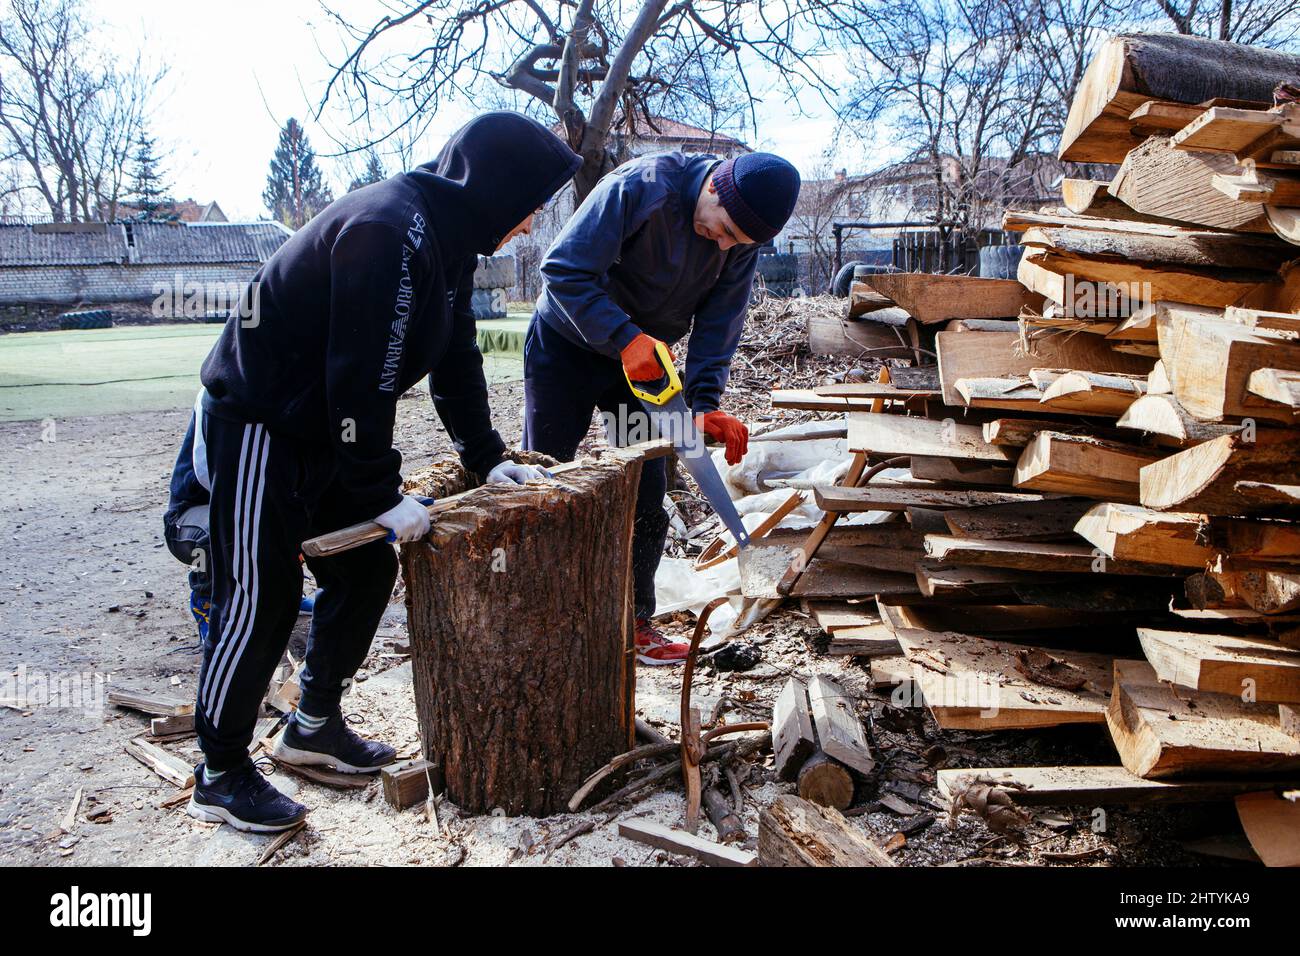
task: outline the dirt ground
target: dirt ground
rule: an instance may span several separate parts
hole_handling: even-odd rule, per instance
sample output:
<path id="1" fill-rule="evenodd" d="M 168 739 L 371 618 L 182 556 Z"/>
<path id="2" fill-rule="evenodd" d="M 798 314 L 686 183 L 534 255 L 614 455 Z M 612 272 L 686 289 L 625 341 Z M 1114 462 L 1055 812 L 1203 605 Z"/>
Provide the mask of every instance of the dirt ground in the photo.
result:
<path id="1" fill-rule="evenodd" d="M 59 420 L 50 436 L 39 421 L 0 425 L 0 503 L 4 537 L 0 552 L 0 675 L 110 677 L 115 685 L 192 696 L 200 657 L 188 609 L 185 572 L 162 546 L 161 527 L 168 477 L 187 413 L 176 411 Z M 883 845 L 892 840 L 899 865 L 1176 864 L 1198 862 L 1181 844 L 1186 837 L 1237 831 L 1228 806 L 1133 812 L 1109 807 L 1100 833 L 1092 809 L 1039 811 L 1016 839 L 1000 836 L 969 814 L 950 826 L 933 784 L 938 767 L 1114 762 L 1104 728 L 1017 734 L 941 734 L 923 709 L 894 707 L 886 690 L 873 692 L 866 663 L 817 654 L 820 630 L 796 610 L 783 610 L 743 637 L 761 650 L 761 663 L 743 674 L 705 670 L 697 676 L 696 695 L 706 716 L 720 704 L 731 721 L 764 719 L 787 674 L 829 673 L 859 696 L 880 765 L 860 787 L 850 817 Z M 271 839 L 194 821 L 180 807 L 159 807 L 177 791 L 123 752 L 127 740 L 148 730 L 147 718 L 125 710 L 0 706 L 0 863 L 98 865 L 161 864 L 250 865 L 257 863 Z M 310 824 L 267 865 L 692 865 L 690 861 L 619 838 L 617 819 L 647 814 L 669 825 L 680 822 L 682 791 L 676 784 L 606 815 L 577 814 L 541 819 L 461 816 L 444 800 L 433 823 L 420 808 L 397 812 L 384 803 L 378 782 L 341 792 L 278 773 L 272 781 L 311 808 Z M 409 662 L 395 647 L 405 640 L 404 608 L 394 601 L 344 710 L 364 717 L 363 731 L 412 754 L 417 746 Z M 400 403 L 398 441 L 410 470 L 448 451 L 425 392 L 417 388 Z M 641 668 L 637 689 L 639 714 L 673 735 L 680 669 Z M 793 786 L 777 782 L 759 759 L 745 780 L 743 822 L 754 846 L 760 809 Z M 496 421 L 509 442 L 518 440 L 523 387 L 510 383 L 492 387 Z M 60 825 L 79 788 L 83 797 L 78 817 L 66 833 Z M 192 763 L 198 754 L 192 738 L 167 746 Z M 559 838 L 586 821 L 593 829 L 556 847 Z"/>

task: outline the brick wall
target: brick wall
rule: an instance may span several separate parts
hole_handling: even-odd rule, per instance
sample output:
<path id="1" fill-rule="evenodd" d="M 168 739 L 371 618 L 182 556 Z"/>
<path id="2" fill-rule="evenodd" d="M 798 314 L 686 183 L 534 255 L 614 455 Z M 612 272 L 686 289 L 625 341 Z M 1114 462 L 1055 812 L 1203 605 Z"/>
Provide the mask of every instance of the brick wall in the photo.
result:
<path id="1" fill-rule="evenodd" d="M 69 308 L 121 302 L 153 302 L 161 286 L 175 300 L 178 276 L 183 299 L 196 291 L 202 296 L 205 289 L 219 292 L 222 287 L 241 285 L 250 280 L 259 267 L 256 263 L 241 264 L 159 265 L 131 265 L 109 264 L 85 266 L 0 266 L 0 306 L 46 304 Z"/>

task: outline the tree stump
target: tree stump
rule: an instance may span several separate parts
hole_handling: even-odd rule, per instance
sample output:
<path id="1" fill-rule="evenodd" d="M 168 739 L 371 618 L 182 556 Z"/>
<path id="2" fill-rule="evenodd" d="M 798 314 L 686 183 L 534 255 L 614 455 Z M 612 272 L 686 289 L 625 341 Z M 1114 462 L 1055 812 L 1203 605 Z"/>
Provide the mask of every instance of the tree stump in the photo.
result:
<path id="1" fill-rule="evenodd" d="M 425 756 L 442 766 L 448 797 L 467 812 L 545 815 L 565 811 L 565 802 L 589 774 L 634 745 L 634 655 L 632 639 L 631 538 L 641 458 L 615 452 L 542 484 L 485 486 L 468 493 L 455 508 L 437 516 L 428 538 L 401 548 L 418 720 Z"/>

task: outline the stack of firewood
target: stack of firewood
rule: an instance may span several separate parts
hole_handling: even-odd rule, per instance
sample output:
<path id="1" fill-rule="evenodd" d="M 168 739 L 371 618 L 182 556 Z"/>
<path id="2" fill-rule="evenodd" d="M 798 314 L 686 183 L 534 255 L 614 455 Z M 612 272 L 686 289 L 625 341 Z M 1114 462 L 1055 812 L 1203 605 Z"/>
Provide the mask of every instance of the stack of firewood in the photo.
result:
<path id="1" fill-rule="evenodd" d="M 1063 159 L 1119 165 L 1111 179 L 1065 180 L 1061 207 L 1006 214 L 1004 228 L 1021 232 L 1024 252 L 1017 280 L 916 274 L 873 275 L 856 284 L 849 308 L 864 323 L 881 310 L 891 330 L 904 312 L 913 367 L 887 369 L 878 381 L 774 392 L 775 407 L 844 412 L 853 461 L 842 483 L 815 491 L 826 516 L 811 535 L 777 532 L 742 553 L 742 585 L 748 598 L 798 597 L 827 633 L 829 652 L 871 657 L 874 677 L 924 700 L 942 728 L 996 730 L 1104 724 L 1115 744 L 1115 766 L 941 770 L 940 788 L 953 794 L 973 780 L 1003 786 L 1016 802 L 1085 804 L 1236 798 L 1247 834 L 1267 862 L 1300 853 L 1300 720 L 1300 230 L 1300 105 L 1291 102 L 1300 80 L 1300 57 L 1182 36 L 1131 36 L 1107 41 L 1081 83 L 1062 142 Z M 841 521 L 850 513 L 871 513 L 867 524 Z"/>

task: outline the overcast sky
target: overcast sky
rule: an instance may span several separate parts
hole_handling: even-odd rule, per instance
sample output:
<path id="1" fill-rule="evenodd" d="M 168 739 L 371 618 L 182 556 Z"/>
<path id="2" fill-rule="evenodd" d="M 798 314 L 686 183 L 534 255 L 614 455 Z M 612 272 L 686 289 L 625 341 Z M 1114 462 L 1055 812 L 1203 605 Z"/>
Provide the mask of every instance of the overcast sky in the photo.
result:
<path id="1" fill-rule="evenodd" d="M 204 202 L 217 200 L 231 219 L 254 219 L 266 216 L 261 197 L 280 124 L 289 116 L 299 117 L 318 153 L 332 152 L 332 142 L 310 121 L 309 113 L 330 73 L 323 52 L 343 49 L 335 25 L 327 23 L 316 0 L 228 0 L 207 4 L 179 3 L 174 0 L 89 0 L 90 14 L 105 26 L 104 42 L 110 49 L 131 50 L 146 38 L 145 50 L 166 54 L 172 70 L 159 92 L 155 134 L 168 153 L 164 167 L 175 196 Z M 758 106 L 759 136 L 751 145 L 786 155 L 807 177 L 817 171 L 834 129 L 833 115 L 808 97 L 805 104 L 813 117 L 800 119 L 789 104 L 774 96 Z M 467 103 L 441 108 L 426 146 L 430 158 L 452 130 L 473 114 Z M 346 187 L 346 171 L 328 160 L 322 164 L 336 194 Z M 835 157 L 838 164 L 859 170 L 879 165 L 848 151 Z M 347 0 L 354 17 L 363 18 L 366 3 Z"/>

